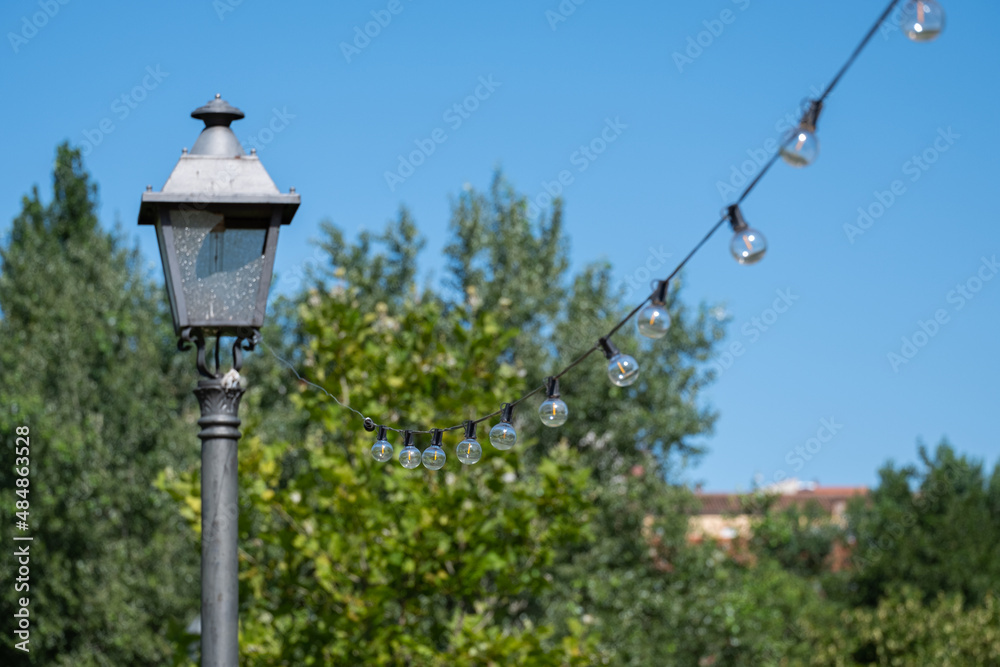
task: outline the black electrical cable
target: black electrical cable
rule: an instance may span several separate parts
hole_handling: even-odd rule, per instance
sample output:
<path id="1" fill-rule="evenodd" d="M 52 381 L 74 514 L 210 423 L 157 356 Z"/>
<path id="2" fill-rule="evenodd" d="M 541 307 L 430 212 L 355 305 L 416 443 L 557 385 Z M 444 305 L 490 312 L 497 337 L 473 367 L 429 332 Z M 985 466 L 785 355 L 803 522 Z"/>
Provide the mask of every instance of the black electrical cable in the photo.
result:
<path id="1" fill-rule="evenodd" d="M 891 0 L 886 7 L 822 93 L 815 101 L 821 103 L 827 98 L 873 37 L 899 0 Z M 430 434 L 436 430 L 445 431 L 464 429 L 466 422 L 445 428 L 421 430 L 397 428 L 377 423 L 356 409 L 344 404 L 322 387 L 302 378 L 291 364 L 277 355 L 271 348 L 267 346 L 274 357 L 290 368 L 299 380 L 320 390 L 340 405 L 359 415 L 366 423 L 366 428 L 370 425 L 385 428 L 399 433 Z M 668 282 L 674 278 L 688 262 L 729 218 L 728 213 L 718 221 L 662 282 Z M 780 149 L 792 140 L 790 136 L 774 154 L 755 177 L 744 189 L 736 201 L 737 205 L 743 202 L 754 189 L 780 157 Z M 623 326 L 658 293 L 656 289 L 619 321 L 603 338 L 608 339 Z M 587 359 L 592 353 L 600 349 L 600 341 L 595 344 L 560 371 L 550 377 L 558 379 Z M 544 384 L 534 388 L 509 404 L 515 406 L 546 388 Z M 502 414 L 502 409 L 474 420 L 467 420 L 476 425 Z"/>

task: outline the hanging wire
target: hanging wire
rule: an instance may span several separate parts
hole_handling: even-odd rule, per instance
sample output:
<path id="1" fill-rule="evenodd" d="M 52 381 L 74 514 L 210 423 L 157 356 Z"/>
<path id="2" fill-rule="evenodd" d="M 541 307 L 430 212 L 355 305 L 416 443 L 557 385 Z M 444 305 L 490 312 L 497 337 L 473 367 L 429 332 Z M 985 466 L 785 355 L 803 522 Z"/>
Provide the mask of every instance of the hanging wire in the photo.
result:
<path id="1" fill-rule="evenodd" d="M 872 26 L 868 32 L 858 45 L 818 99 L 819 102 L 823 102 L 828 97 L 844 75 L 853 64 L 857 58 L 873 37 L 878 30 L 880 26 L 888 17 L 899 0 L 891 0 L 882 13 Z"/>
<path id="2" fill-rule="evenodd" d="M 323 387 L 303 378 L 291 363 L 277 355 L 262 339 L 261 344 L 265 345 L 274 357 L 289 368 L 299 380 L 321 391 L 335 401 L 340 406 L 352 411 L 364 420 L 366 430 L 371 431 L 383 425 L 386 429 L 400 433 L 432 434 L 434 430 L 449 431 L 464 429 L 467 422 L 478 424 L 498 416 L 502 413 L 502 408 L 479 418 L 444 428 L 419 430 L 411 428 L 398 428 L 378 423 L 354 408 L 343 403 Z M 828 97 L 873 37 L 899 0 L 891 0 L 863 38 L 816 101 L 821 103 Z M 668 282 L 673 279 L 725 222 L 730 219 L 727 213 L 710 228 L 706 234 L 692 249 L 662 282 Z M 737 206 L 744 201 L 773 166 L 780 156 L 780 148 L 784 148 L 793 138 L 789 137 L 771 157 L 756 176 L 744 189 L 736 201 Z M 656 294 L 656 289 L 617 323 L 602 338 L 608 339 L 641 310 Z M 579 356 L 559 372 L 552 375 L 552 379 L 559 379 L 580 364 L 601 347 L 599 341 Z M 547 388 L 542 384 L 534 388 L 509 404 L 515 406 Z"/>

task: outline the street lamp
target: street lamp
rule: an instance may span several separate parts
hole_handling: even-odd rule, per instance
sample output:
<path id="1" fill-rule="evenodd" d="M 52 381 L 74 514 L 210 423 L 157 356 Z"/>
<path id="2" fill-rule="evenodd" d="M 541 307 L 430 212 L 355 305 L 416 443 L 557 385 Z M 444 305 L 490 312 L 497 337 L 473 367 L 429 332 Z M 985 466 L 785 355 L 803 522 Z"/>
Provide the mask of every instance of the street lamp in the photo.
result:
<path id="1" fill-rule="evenodd" d="M 218 96 L 190 114 L 206 124 L 190 152 L 186 148 L 160 193 L 150 187 L 143 193 L 138 221 L 140 225 L 155 225 L 179 350 L 197 347 L 197 367 L 202 377 L 195 392 L 201 409 L 202 473 L 201 666 L 206 667 L 238 667 L 238 557 L 237 444 L 240 437 L 238 407 L 244 391 L 239 374 L 243 350 L 253 350 L 263 323 L 280 225 L 289 224 L 301 201 L 297 193 L 280 194 L 253 150 L 247 156 L 229 125 L 245 115 Z M 220 374 L 220 338 L 233 337 L 233 368 L 224 375 Z M 215 336 L 214 369 L 207 364 L 205 338 Z"/>

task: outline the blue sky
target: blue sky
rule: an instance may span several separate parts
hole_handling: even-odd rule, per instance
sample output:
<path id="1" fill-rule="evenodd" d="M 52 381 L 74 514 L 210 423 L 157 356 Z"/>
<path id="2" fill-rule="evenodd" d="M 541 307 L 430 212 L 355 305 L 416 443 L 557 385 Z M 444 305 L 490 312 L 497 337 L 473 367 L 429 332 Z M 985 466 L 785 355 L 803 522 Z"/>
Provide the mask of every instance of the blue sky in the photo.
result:
<path id="1" fill-rule="evenodd" d="M 0 8 L 0 66 L 7 91 L 5 160 L 0 161 L 0 231 L 6 230 L 32 184 L 48 187 L 55 145 L 66 139 L 85 146 L 86 164 L 100 185 L 102 220 L 121 223 L 158 268 L 153 232 L 134 228 L 141 191 L 149 183 L 159 190 L 184 147 L 192 145 L 201 125 L 187 115 L 218 92 L 248 115 L 232 127 L 243 142 L 256 141 L 261 159 L 282 191 L 294 185 L 304 201 L 292 226 L 283 230 L 276 267 L 280 289 L 294 290 L 300 270 L 313 259 L 319 221 L 328 217 L 347 230 L 378 229 L 405 203 L 430 241 L 423 266 L 430 274 L 446 238 L 449 203 L 466 182 L 484 189 L 498 164 L 519 189 L 544 205 L 544 185 L 570 173 L 563 191 L 574 266 L 608 259 L 620 280 L 648 283 L 646 269 L 670 254 L 664 274 L 699 240 L 727 202 L 725 183 L 757 156 L 803 99 L 825 85 L 884 5 L 879 2 L 806 3 L 718 0 L 687 3 L 572 1 L 486 3 L 434 3 L 411 0 L 341 3 L 186 0 L 164 3 L 17 0 Z M 995 123 L 998 5 L 948 1 L 946 31 L 935 43 L 913 44 L 896 29 L 881 30 L 827 103 L 819 125 L 820 159 L 803 171 L 778 164 L 743 206 L 745 217 L 769 238 L 768 257 L 753 267 L 738 266 L 727 254 L 729 234 L 718 233 L 686 269 L 685 298 L 723 306 L 732 319 L 727 345 L 738 344 L 705 400 L 721 413 L 715 433 L 704 441 L 710 452 L 686 477 L 711 489 L 747 488 L 756 473 L 767 483 L 782 473 L 830 485 L 874 483 L 881 463 L 915 461 L 917 440 L 935 445 L 942 437 L 991 466 L 997 461 L 997 334 L 1000 290 L 993 258 L 1000 253 L 994 202 L 1000 141 Z M 386 183 L 400 159 L 432 140 L 435 150 L 401 182 Z M 384 23 L 367 42 L 355 36 L 379 17 Z M 580 151 L 603 135 L 608 141 L 600 155 Z"/>

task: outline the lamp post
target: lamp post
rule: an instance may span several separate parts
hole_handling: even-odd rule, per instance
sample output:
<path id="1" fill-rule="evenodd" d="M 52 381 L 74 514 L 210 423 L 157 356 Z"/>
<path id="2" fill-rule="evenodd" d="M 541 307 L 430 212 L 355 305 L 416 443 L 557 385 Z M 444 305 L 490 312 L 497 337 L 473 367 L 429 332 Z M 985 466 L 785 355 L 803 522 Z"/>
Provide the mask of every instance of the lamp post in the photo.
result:
<path id="1" fill-rule="evenodd" d="M 290 222 L 301 201 L 297 193 L 281 194 L 254 153 L 246 155 L 229 125 L 245 115 L 218 96 L 190 114 L 206 124 L 190 152 L 185 149 L 162 190 L 143 192 L 138 221 L 140 225 L 155 225 L 178 346 L 182 350 L 197 346 L 197 369 L 203 377 L 194 391 L 201 409 L 202 472 L 201 667 L 238 667 L 238 555 L 237 444 L 240 437 L 238 410 L 244 389 L 240 372 L 243 350 L 253 350 L 263 324 L 279 229 Z M 220 373 L 220 347 L 223 336 L 235 338 L 232 348 L 233 367 L 224 375 Z M 213 367 L 206 360 L 206 337 L 216 337 Z"/>

